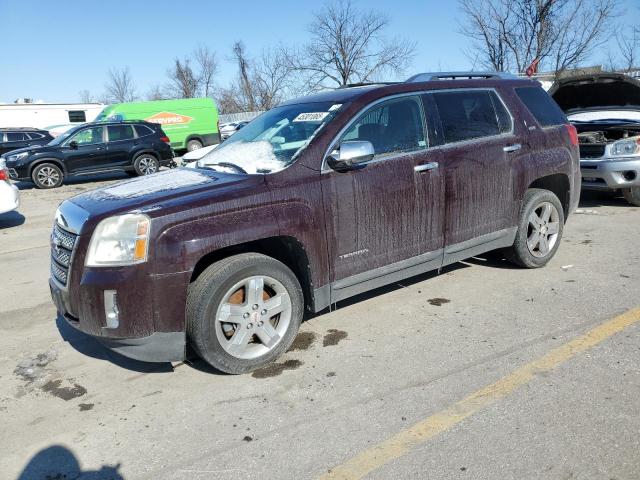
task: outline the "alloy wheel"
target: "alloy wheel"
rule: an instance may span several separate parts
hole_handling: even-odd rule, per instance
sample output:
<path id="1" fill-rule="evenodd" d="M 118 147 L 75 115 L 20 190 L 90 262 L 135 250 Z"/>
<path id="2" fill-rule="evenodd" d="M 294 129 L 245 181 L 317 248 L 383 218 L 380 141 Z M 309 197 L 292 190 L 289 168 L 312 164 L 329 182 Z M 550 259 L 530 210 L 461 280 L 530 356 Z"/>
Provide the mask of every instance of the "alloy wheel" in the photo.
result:
<path id="1" fill-rule="evenodd" d="M 218 340 L 226 352 L 234 357 L 241 359 L 253 359 L 264 355 L 276 347 L 285 335 L 291 321 L 292 307 L 290 295 L 282 283 L 275 279 L 267 276 L 252 276 L 237 283 L 226 292 L 217 310 L 215 318 L 215 330 Z"/>
<path id="2" fill-rule="evenodd" d="M 52 187 L 58 184 L 60 180 L 60 176 L 57 170 L 51 167 L 45 166 L 38 171 L 37 176 L 38 182 L 42 185 Z"/>
<path id="3" fill-rule="evenodd" d="M 154 157 L 143 156 L 138 162 L 138 167 L 140 171 L 143 175 L 149 175 L 158 172 L 157 163 Z"/>
<path id="4" fill-rule="evenodd" d="M 530 253 L 535 257 L 542 258 L 552 252 L 558 240 L 559 230 L 560 226 L 559 221 L 560 216 L 555 206 L 549 202 L 543 202 L 531 211 L 528 221 L 527 244 Z"/>

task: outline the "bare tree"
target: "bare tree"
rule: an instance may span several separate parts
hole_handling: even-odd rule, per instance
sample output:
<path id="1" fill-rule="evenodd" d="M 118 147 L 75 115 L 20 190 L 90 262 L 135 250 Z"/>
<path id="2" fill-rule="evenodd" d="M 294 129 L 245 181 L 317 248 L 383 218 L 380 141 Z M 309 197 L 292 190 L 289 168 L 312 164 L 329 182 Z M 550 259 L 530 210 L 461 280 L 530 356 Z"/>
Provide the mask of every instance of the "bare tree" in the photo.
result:
<path id="1" fill-rule="evenodd" d="M 170 95 L 167 94 L 162 86 L 156 84 L 151 87 L 148 91 L 146 95 L 146 100 L 162 100 L 170 98 Z"/>
<path id="2" fill-rule="evenodd" d="M 625 71 L 629 71 L 638 66 L 638 60 L 640 56 L 640 28 L 634 27 L 629 28 L 629 33 L 621 31 L 616 34 L 616 42 L 618 47 L 617 51 L 620 64 L 615 66 L 618 68 Z"/>
<path id="3" fill-rule="evenodd" d="M 311 39 L 302 49 L 290 53 L 289 58 L 292 67 L 306 75 L 307 86 L 312 90 L 330 86 L 341 86 L 351 83 L 368 82 L 379 78 L 386 73 L 398 74 L 404 71 L 412 60 L 415 50 L 415 43 L 400 39 L 386 39 L 384 33 L 389 24 L 389 17 L 372 10 L 361 11 L 355 8 L 351 0 L 338 0 L 326 5 L 323 10 L 314 15 L 314 19 L 309 28 Z"/>
<path id="4" fill-rule="evenodd" d="M 218 71 L 218 65 L 215 53 L 207 47 L 201 44 L 194 52 L 193 56 L 198 67 L 198 82 L 200 91 L 205 97 L 209 97 L 213 93 L 214 79 Z"/>
<path id="5" fill-rule="evenodd" d="M 137 98 L 134 85 L 130 71 L 128 67 L 125 67 L 120 69 L 110 69 L 108 73 L 108 80 L 105 86 L 105 97 L 111 102 L 121 103 L 132 102 Z"/>
<path id="6" fill-rule="evenodd" d="M 198 79 L 190 65 L 190 60 L 187 58 L 182 61 L 176 58 L 173 67 L 166 71 L 170 81 L 168 88 L 174 98 L 195 98 L 198 94 Z"/>
<path id="7" fill-rule="evenodd" d="M 500 71 L 514 70 L 522 73 L 533 60 L 538 59 L 542 65 L 558 73 L 568 68 L 575 67 L 586 59 L 597 47 L 602 45 L 610 32 L 617 5 L 617 0 L 458 0 L 466 20 L 461 30 L 473 40 L 472 54 L 478 57 L 483 66 Z"/>
<path id="8" fill-rule="evenodd" d="M 94 96 L 92 95 L 90 91 L 85 89 L 86 90 L 81 90 L 78 94 L 81 103 L 94 103 L 96 100 Z"/>
<path id="9" fill-rule="evenodd" d="M 248 111 L 254 111 L 256 107 L 254 87 L 249 71 L 249 60 L 247 57 L 244 44 L 240 41 L 236 41 L 233 47 L 233 58 L 237 64 L 238 72 L 238 89 L 243 99 L 241 103 L 245 104 Z"/>
<path id="10" fill-rule="evenodd" d="M 291 92 L 293 83 L 293 70 L 290 64 L 287 53 L 283 47 L 265 49 L 257 59 L 250 58 L 243 43 L 238 41 L 233 45 L 232 58 L 237 64 L 237 76 L 228 87 L 220 89 L 217 94 L 219 109 L 225 113 L 232 113 L 246 111 L 268 110 L 282 101 Z"/>

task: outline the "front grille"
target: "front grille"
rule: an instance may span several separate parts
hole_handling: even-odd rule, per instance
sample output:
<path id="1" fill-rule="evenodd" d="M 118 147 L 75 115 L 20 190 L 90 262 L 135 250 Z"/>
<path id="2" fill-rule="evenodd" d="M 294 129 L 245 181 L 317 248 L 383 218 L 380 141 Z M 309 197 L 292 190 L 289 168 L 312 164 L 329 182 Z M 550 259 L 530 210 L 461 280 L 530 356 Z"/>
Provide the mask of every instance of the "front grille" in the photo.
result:
<path id="1" fill-rule="evenodd" d="M 58 266 L 56 262 L 52 260 L 51 265 L 51 273 L 54 278 L 61 284 L 66 286 L 68 278 L 68 269 L 65 269 Z"/>
<path id="2" fill-rule="evenodd" d="M 605 153 L 605 149 L 606 145 L 604 144 L 580 144 L 579 148 L 580 150 L 580 159 L 595 159 L 603 157 Z"/>
<path id="3" fill-rule="evenodd" d="M 51 237 L 51 273 L 53 277 L 65 287 L 68 281 L 69 271 L 71 264 L 71 259 L 76 240 L 76 235 L 64 230 L 55 223 Z"/>

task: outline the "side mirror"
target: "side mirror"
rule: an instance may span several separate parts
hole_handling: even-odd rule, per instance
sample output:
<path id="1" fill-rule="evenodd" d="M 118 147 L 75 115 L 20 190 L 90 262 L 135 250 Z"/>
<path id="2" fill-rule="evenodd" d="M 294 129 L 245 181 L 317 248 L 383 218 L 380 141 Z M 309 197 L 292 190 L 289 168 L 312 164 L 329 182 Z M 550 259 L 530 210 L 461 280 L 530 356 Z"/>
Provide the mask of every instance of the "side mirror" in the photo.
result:
<path id="1" fill-rule="evenodd" d="M 329 156 L 327 160 L 328 165 L 334 170 L 341 172 L 355 169 L 358 165 L 369 161 L 373 159 L 375 155 L 375 151 L 371 142 L 367 141 L 346 141 L 340 144 L 339 148 L 333 151 Z"/>
<path id="2" fill-rule="evenodd" d="M 72 141 L 69 143 L 69 147 L 74 150 L 78 148 L 78 143 L 76 141 Z"/>

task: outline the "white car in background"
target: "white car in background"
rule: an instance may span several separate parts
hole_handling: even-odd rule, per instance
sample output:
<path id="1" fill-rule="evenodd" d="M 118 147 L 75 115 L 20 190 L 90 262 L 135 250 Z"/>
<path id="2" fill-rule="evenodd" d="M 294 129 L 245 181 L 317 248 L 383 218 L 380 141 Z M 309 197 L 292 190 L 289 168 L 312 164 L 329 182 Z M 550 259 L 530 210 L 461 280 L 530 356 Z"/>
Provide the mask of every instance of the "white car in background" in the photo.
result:
<path id="1" fill-rule="evenodd" d="M 195 167 L 195 163 L 207 154 L 216 148 L 220 144 L 215 144 L 191 151 L 182 156 L 182 166 L 190 165 Z"/>
<path id="2" fill-rule="evenodd" d="M 19 205 L 19 193 L 18 189 L 10 180 L 9 173 L 3 161 L 0 161 L 0 214 L 2 214 L 17 209 Z"/>

